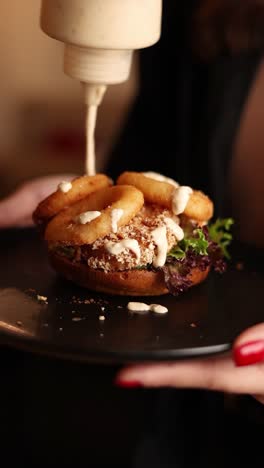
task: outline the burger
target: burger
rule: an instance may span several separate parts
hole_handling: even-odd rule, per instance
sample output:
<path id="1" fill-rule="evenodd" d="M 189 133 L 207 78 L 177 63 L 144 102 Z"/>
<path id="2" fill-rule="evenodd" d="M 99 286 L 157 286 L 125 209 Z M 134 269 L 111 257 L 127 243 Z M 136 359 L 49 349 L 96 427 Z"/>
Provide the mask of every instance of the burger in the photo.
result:
<path id="1" fill-rule="evenodd" d="M 170 293 L 176 296 L 206 280 L 210 270 L 224 271 L 229 257 L 228 248 L 232 238 L 231 231 L 232 219 L 218 219 L 213 221 L 213 201 L 202 192 L 179 184 L 173 180 L 152 172 L 145 173 L 125 172 L 119 176 L 115 185 L 106 175 L 99 175 L 101 184 L 97 184 L 99 176 L 85 176 L 76 179 L 64 187 L 62 183 L 56 192 L 40 203 L 33 215 L 34 222 L 41 228 L 44 239 L 47 244 L 49 260 L 52 266 L 60 275 L 78 285 L 93 291 L 116 295 L 139 296 L 156 296 Z"/>

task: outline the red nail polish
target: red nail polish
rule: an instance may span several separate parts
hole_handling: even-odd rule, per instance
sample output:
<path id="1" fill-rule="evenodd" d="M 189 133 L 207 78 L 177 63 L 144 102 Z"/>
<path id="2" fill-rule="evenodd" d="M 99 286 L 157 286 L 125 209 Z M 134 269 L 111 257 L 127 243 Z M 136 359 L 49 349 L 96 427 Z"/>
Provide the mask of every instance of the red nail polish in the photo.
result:
<path id="1" fill-rule="evenodd" d="M 126 381 L 118 379 L 115 381 L 115 385 L 119 387 L 130 389 L 134 388 L 138 388 L 142 387 L 142 384 L 138 381 Z"/>
<path id="2" fill-rule="evenodd" d="M 264 360 L 264 340 L 256 340 L 244 344 L 234 349 L 233 354 L 234 361 L 237 366 L 244 366 L 260 362 Z"/>

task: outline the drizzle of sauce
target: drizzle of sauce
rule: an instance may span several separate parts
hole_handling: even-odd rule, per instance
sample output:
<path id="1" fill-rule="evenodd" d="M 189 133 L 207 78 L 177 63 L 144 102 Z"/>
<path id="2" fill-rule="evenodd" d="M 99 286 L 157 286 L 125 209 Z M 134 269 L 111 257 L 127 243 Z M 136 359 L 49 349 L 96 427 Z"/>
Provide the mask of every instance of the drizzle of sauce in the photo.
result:
<path id="1" fill-rule="evenodd" d="M 88 211 L 83 213 L 82 213 L 76 218 L 76 222 L 84 225 L 99 217 L 101 214 L 101 212 L 97 211 Z"/>
<path id="2" fill-rule="evenodd" d="M 179 215 L 179 214 L 183 213 L 188 203 L 190 196 L 191 195 L 193 191 L 190 187 L 186 186 L 181 186 L 177 188 L 176 188 L 172 196 L 172 210 L 175 215 Z"/>
<path id="3" fill-rule="evenodd" d="M 166 217 L 165 220 L 164 220 L 167 226 L 171 231 L 174 235 L 176 237 L 177 241 L 181 241 L 184 237 L 184 232 L 183 230 L 173 219 Z"/>
<path id="4" fill-rule="evenodd" d="M 150 306 L 150 310 L 153 312 L 160 314 L 164 314 L 168 312 L 168 311 L 167 307 L 157 304 L 151 304 Z"/>
<path id="5" fill-rule="evenodd" d="M 144 176 L 152 179 L 155 180 L 162 182 L 166 182 L 176 187 L 179 187 L 179 185 L 176 181 L 161 174 L 155 172 L 149 171 L 147 172 L 143 172 L 143 174 Z"/>
<path id="6" fill-rule="evenodd" d="M 138 302 L 129 302 L 127 305 L 127 309 L 131 311 L 141 313 L 139 312 L 144 312 L 151 311 L 160 314 L 164 314 L 168 312 L 168 309 L 164 306 L 157 304 L 151 304 L 149 305 L 144 303 Z"/>
<path id="7" fill-rule="evenodd" d="M 103 98 L 106 89 L 106 85 L 96 85 L 90 84 L 85 86 L 85 98 L 87 106 L 86 113 L 86 173 L 90 176 L 96 175 L 96 168 L 95 145 L 95 130 L 98 110 L 98 106 L 99 106 Z"/>
<path id="8" fill-rule="evenodd" d="M 111 241 L 106 243 L 105 246 L 106 250 L 111 254 L 116 256 L 123 252 L 127 249 L 133 252 L 138 260 L 140 259 L 141 254 L 139 244 L 137 240 L 133 239 L 123 239 L 123 240 L 117 243 L 111 242 Z"/>
<path id="9" fill-rule="evenodd" d="M 164 265 L 166 261 L 168 246 L 167 235 L 167 231 L 165 226 L 161 226 L 152 231 L 151 235 L 156 246 L 157 247 L 154 259 L 153 260 L 153 266 L 157 268 L 160 267 L 164 266 Z"/>
<path id="10" fill-rule="evenodd" d="M 60 192 L 67 193 L 72 189 L 72 183 L 68 181 L 63 181 L 58 185 L 58 189 Z"/>
<path id="11" fill-rule="evenodd" d="M 129 302 L 127 305 L 127 309 L 134 312 L 141 312 L 148 311 L 150 310 L 150 306 L 147 304 L 139 302 Z"/>
<path id="12" fill-rule="evenodd" d="M 91 176 L 96 174 L 95 151 L 95 136 L 94 138 L 96 124 L 98 107 L 94 105 L 87 106 L 86 123 L 86 173 Z"/>
<path id="13" fill-rule="evenodd" d="M 117 233 L 118 228 L 118 224 L 117 224 L 119 220 L 120 220 L 123 215 L 124 211 L 121 209 L 113 209 L 111 213 L 111 225 L 112 231 L 113 233 Z"/>

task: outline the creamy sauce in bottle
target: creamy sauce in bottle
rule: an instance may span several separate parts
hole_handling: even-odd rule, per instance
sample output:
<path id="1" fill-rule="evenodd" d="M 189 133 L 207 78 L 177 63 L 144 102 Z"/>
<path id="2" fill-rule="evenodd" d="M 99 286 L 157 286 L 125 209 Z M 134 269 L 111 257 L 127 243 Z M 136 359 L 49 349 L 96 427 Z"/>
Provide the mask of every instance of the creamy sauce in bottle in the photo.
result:
<path id="1" fill-rule="evenodd" d="M 89 175 L 96 174 L 95 157 L 94 130 L 96 124 L 97 108 L 101 101 L 107 85 L 125 82 L 129 76 L 132 61 L 133 51 L 153 45 L 159 40 L 161 32 L 162 0 L 41 0 L 41 29 L 50 36 L 65 43 L 64 58 L 64 70 L 66 74 L 82 83 L 85 83 L 87 112 L 86 125 L 87 138 L 86 163 L 85 171 Z"/>

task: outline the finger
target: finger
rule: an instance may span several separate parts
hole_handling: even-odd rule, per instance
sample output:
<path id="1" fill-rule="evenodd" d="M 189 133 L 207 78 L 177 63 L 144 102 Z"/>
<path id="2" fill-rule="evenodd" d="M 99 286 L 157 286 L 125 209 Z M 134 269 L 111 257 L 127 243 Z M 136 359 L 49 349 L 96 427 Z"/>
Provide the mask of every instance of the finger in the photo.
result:
<path id="1" fill-rule="evenodd" d="M 136 382 L 140 385 L 146 387 L 166 387 L 207 389 L 232 393 L 251 394 L 264 394 L 264 365 L 256 365 L 245 368 L 241 367 L 236 367 L 231 358 L 232 357 L 216 357 L 207 359 L 154 364 L 137 366 L 132 366 L 124 369 L 117 375 L 117 384 Z"/>
<path id="2" fill-rule="evenodd" d="M 29 193 L 23 190 L 17 190 L 17 191 L 5 199 L 0 202 L 0 227 L 3 228 L 18 226 L 26 225 L 31 224 L 30 217 L 30 213 L 32 209 L 33 199 L 34 201 L 34 195 Z"/>
<path id="3" fill-rule="evenodd" d="M 31 192 L 34 192 L 36 196 L 38 202 L 49 195 L 56 190 L 60 182 L 65 181 L 70 181 L 77 176 L 73 174 L 60 174 L 58 175 L 40 177 L 32 180 L 23 185 L 23 188 L 31 189 Z"/>
<path id="4" fill-rule="evenodd" d="M 238 337 L 234 343 L 233 350 L 233 359 L 237 366 L 246 366 L 262 362 L 264 362 L 264 323 L 261 323 L 250 328 L 245 331 Z"/>
<path id="5" fill-rule="evenodd" d="M 243 344 L 253 340 L 263 339 L 264 341 L 264 323 L 260 323 L 249 328 L 242 332 L 239 336 L 235 341 L 234 343 L 234 347 L 237 347 Z"/>
<path id="6" fill-rule="evenodd" d="M 14 227 L 29 226 L 33 224 L 32 217 L 32 213 L 39 202 L 51 193 L 56 190 L 59 183 L 63 180 L 70 180 L 75 176 L 67 174 L 69 175 L 60 175 L 43 177 L 27 182 L 21 186 L 13 193 L 4 199 L 0 201 L 0 228 Z"/>

